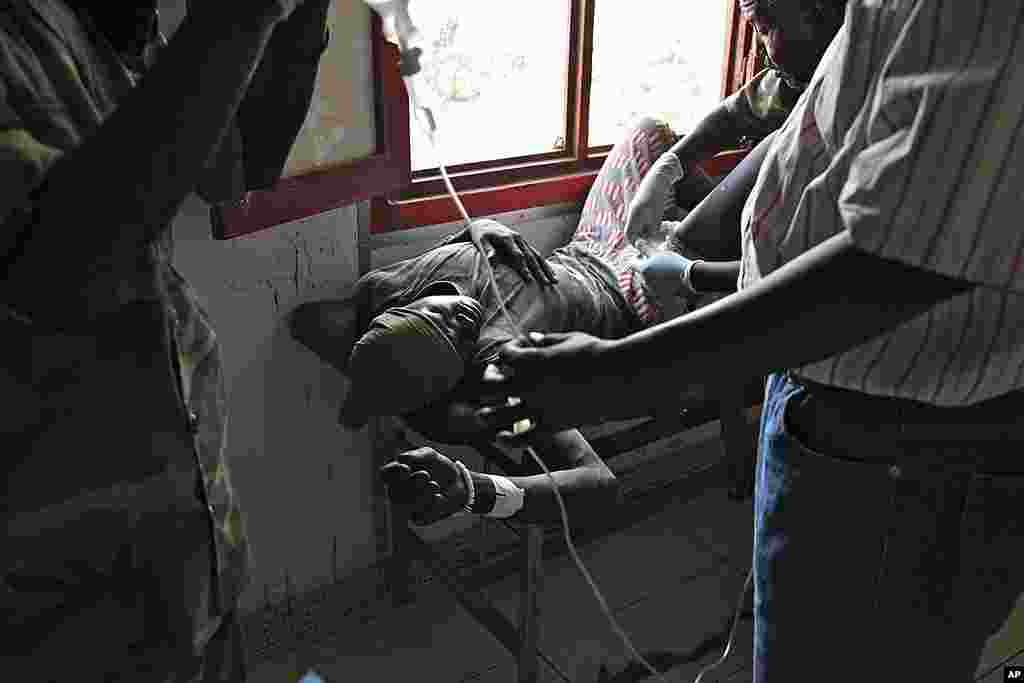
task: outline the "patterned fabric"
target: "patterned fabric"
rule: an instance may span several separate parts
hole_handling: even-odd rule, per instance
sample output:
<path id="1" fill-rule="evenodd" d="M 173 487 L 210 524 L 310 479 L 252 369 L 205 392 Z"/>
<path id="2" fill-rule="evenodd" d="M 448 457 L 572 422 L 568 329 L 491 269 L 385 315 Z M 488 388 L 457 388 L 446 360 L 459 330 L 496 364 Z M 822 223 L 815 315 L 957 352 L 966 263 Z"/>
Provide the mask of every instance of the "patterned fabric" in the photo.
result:
<path id="1" fill-rule="evenodd" d="M 18 257 L 28 235 L 45 230 L 55 249 L 62 249 L 59 230 L 88 231 L 90 219 L 102 221 L 101 207 L 83 207 L 83 224 L 70 226 L 39 225 L 31 194 L 54 163 L 94 133 L 148 68 L 145 60 L 121 57 L 89 21 L 59 0 L 15 0 L 0 3 L 0 173 L 5 189 L 0 195 L 0 247 L 7 275 L 0 293 L 0 322 L 6 339 L 21 350 L 0 367 L 0 386 L 5 407 L 16 401 L 19 408 L 5 413 L 0 445 L 6 459 L 7 490 L 3 500 L 8 536 L 0 609 L 11 623 L 42 636 L 63 620 L 53 593 L 27 587 L 48 582 L 77 590 L 105 590 L 97 577 L 128 583 L 110 559 L 123 553 L 156 553 L 140 559 L 160 567 L 170 583 L 180 580 L 189 559 L 211 553 L 205 576 L 188 577 L 187 592 L 156 597 L 171 610 L 191 610 L 197 649 L 216 631 L 220 616 L 233 609 L 247 579 L 248 549 L 243 519 L 225 458 L 226 399 L 219 348 L 209 318 L 189 286 L 171 264 L 170 230 L 148 225 L 146 230 L 164 237 L 154 242 L 97 243 L 97 254 L 82 254 L 80 261 L 98 261 L 87 274 L 75 258 L 52 293 L 16 285 L 27 272 L 41 267 Z M 293 140 L 308 102 L 303 87 L 311 91 L 325 29 L 326 1 L 307 3 L 275 31 L 263 59 L 291 63 L 290 71 L 260 67 L 256 76 L 266 87 L 243 102 L 242 111 L 256 105 L 266 110 L 267 90 L 289 93 L 279 106 L 282 123 L 278 135 L 263 136 L 270 151 L 253 149 L 250 157 L 271 162 Z M 201 539 L 182 524 L 198 509 L 206 520 Z M 244 168 L 247 178 L 279 175 L 279 168 Z M 63 578 L 72 566 L 92 571 L 94 579 Z M 227 138 L 260 144 L 233 129 Z M 315 36 L 314 48 L 296 38 L 305 33 Z M 160 45 L 147 46 L 146 56 L 155 58 Z"/>
<path id="2" fill-rule="evenodd" d="M 679 139 L 667 123 L 650 118 L 641 118 L 609 153 L 587 197 L 573 241 L 607 262 L 616 271 L 618 284 L 628 304 L 647 326 L 663 322 L 669 317 L 655 305 L 635 265 L 640 253 L 635 245 L 629 243 L 625 234 L 627 212 L 642 179 L 655 161 Z M 731 116 L 741 139 L 762 139 L 782 125 L 801 93 L 791 86 L 773 69 L 765 69 L 723 102 L 723 106 Z M 666 249 L 665 240 L 681 217 L 679 207 L 671 200 L 663 218 L 660 235 L 656 234 L 652 249 Z"/>
<path id="3" fill-rule="evenodd" d="M 642 279 L 636 270 L 635 263 L 640 254 L 637 248 L 626 240 L 626 219 L 629 206 L 642 179 L 657 158 L 669 149 L 677 138 L 667 123 L 643 117 L 609 153 L 587 197 L 572 243 L 585 249 L 608 264 L 615 272 L 618 285 L 627 303 L 647 326 L 661 321 L 658 311 L 645 293 Z M 674 206 L 670 206 L 667 212 L 673 211 Z"/>
<path id="4" fill-rule="evenodd" d="M 902 397 L 939 405 L 971 404 L 1024 387 L 1024 244 L 1017 222 L 1020 212 L 1020 169 L 1024 168 L 1024 146 L 1020 145 L 1024 107 L 1024 2 L 903 1 L 882 3 L 861 1 L 849 3 L 844 27 L 835 38 L 802 99 L 773 142 L 744 211 L 742 222 L 743 258 L 738 286 L 746 288 L 826 239 L 848 229 L 857 246 L 879 256 L 980 285 L 939 305 L 895 330 L 824 361 L 797 369 L 797 375 L 819 382 L 871 394 Z"/>

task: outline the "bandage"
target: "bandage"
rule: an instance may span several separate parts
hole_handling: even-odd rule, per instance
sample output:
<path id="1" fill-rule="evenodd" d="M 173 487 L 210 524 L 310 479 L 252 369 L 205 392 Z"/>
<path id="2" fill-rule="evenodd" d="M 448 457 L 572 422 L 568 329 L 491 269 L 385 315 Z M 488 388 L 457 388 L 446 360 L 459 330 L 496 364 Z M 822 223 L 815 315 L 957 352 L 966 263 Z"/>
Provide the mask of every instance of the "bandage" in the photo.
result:
<path id="1" fill-rule="evenodd" d="M 517 513 L 524 506 L 525 491 L 517 486 L 510 480 L 502 476 L 485 474 L 494 484 L 496 492 L 496 497 L 493 509 L 485 514 L 486 517 L 497 518 L 508 518 Z"/>
<path id="2" fill-rule="evenodd" d="M 660 226 L 666 208 L 672 196 L 672 185 L 685 177 L 685 170 L 677 155 L 670 151 L 661 155 L 653 164 L 641 181 L 627 210 L 626 235 L 628 241 L 635 244 L 637 240 L 646 238 Z"/>

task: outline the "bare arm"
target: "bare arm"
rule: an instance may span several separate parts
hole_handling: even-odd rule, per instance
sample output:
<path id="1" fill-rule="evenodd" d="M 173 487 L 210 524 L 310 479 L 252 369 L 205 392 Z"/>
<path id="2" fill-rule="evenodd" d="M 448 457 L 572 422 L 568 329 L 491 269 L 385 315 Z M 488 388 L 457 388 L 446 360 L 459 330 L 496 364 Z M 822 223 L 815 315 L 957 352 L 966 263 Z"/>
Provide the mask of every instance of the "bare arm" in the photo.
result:
<path id="1" fill-rule="evenodd" d="M 968 291 L 974 285 L 875 256 L 857 248 L 846 231 L 823 242 L 754 285 L 671 323 L 640 332 L 623 340 L 621 359 L 634 368 L 643 367 L 640 358 L 663 358 L 660 370 L 643 369 L 635 380 L 654 394 L 672 394 L 677 377 L 686 376 L 708 385 L 720 380 L 723 373 L 741 380 L 827 358 L 891 330 L 922 313 L 939 302 Z M 749 353 L 749 330 L 757 330 L 759 353 Z M 684 356 L 673 351 L 680 347 L 688 350 Z"/>
<path id="2" fill-rule="evenodd" d="M 690 280 L 695 290 L 701 293 L 735 292 L 737 288 L 740 266 L 740 261 L 697 261 L 692 267 L 690 274 Z"/>
<path id="3" fill-rule="evenodd" d="M 704 160 L 738 143 L 743 132 L 724 105 L 718 105 L 696 125 L 693 131 L 683 137 L 672 146 L 670 151 L 678 157 L 685 168 Z"/>
<path id="4" fill-rule="evenodd" d="M 536 453 L 549 469 L 567 510 L 570 521 L 585 519 L 601 514 L 618 501 L 620 488 L 613 474 L 578 430 L 573 429 L 552 434 L 537 433 L 531 440 Z M 551 479 L 545 473 L 523 477 L 508 477 L 512 482 L 525 491 L 524 506 L 515 516 L 517 520 L 527 523 L 558 524 L 561 517 Z"/>
<path id="5" fill-rule="evenodd" d="M 644 251 L 643 241 L 658 233 L 665 207 L 676 183 L 688 175 L 692 175 L 697 162 L 722 149 L 718 144 L 730 140 L 740 128 L 726 108 L 722 104 L 698 125 L 694 133 L 680 140 L 665 154 L 655 161 L 641 182 L 630 204 L 627 219 L 627 238 Z M 669 237 L 672 248 L 681 253 L 696 252 L 708 258 L 720 259 L 739 258 L 739 220 L 745 200 L 753 186 L 769 144 L 763 141 L 717 186 L 688 214 Z"/>
<path id="6" fill-rule="evenodd" d="M 774 135 L 770 135 L 759 143 L 715 188 L 702 202 L 681 221 L 670 238 L 673 248 L 681 253 L 694 252 L 705 258 L 720 260 L 738 259 L 740 255 L 741 214 L 746 200 L 753 188 Z"/>
<path id="7" fill-rule="evenodd" d="M 857 248 L 846 231 L 821 243 L 752 286 L 680 318 L 615 341 L 598 340 L 583 334 L 547 335 L 538 349 L 512 343 L 503 350 L 503 360 L 516 374 L 504 383 L 503 392 L 522 397 L 522 405 L 486 412 L 486 423 L 500 426 L 540 415 L 548 428 L 643 416 L 678 396 L 680 385 L 709 386 L 746 381 L 750 378 L 822 360 L 898 327 L 940 302 L 971 290 L 973 284 L 875 256 Z M 581 400 L 582 396 L 607 396 L 620 391 L 626 380 L 633 386 L 644 386 L 643 401 L 600 402 Z M 751 353 L 752 334 L 757 336 L 757 353 Z"/>
<path id="8" fill-rule="evenodd" d="M 428 446 L 402 453 L 381 469 L 381 475 L 387 485 L 390 498 L 405 508 L 416 523 L 429 524 L 444 519 L 461 510 L 468 502 L 469 494 L 458 469 L 450 458 Z M 573 429 L 553 434 L 532 434 L 529 440 L 549 469 L 566 506 L 570 521 L 589 518 L 602 513 L 618 500 L 618 486 L 613 474 L 603 463 L 578 431 Z M 509 477 L 510 481 L 524 491 L 523 507 L 514 515 L 515 519 L 528 523 L 558 525 L 561 517 L 551 480 L 544 474 L 523 477 Z M 476 491 L 486 491 L 491 485 L 485 474 L 470 472 Z M 484 499 L 489 507 L 493 504 L 493 493 L 477 495 L 477 500 Z"/>

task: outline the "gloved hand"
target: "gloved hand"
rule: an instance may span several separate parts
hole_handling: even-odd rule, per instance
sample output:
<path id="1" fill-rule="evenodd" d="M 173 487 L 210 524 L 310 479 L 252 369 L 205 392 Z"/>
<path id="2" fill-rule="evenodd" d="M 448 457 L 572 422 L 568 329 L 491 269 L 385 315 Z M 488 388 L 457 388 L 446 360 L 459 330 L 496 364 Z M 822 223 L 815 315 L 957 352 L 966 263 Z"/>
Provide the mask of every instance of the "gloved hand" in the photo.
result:
<path id="1" fill-rule="evenodd" d="M 641 259 L 637 268 L 648 288 L 652 290 L 658 299 L 673 297 L 686 298 L 696 294 L 689 282 L 690 269 L 696 261 L 687 258 L 673 251 L 660 251 Z"/>
<path id="2" fill-rule="evenodd" d="M 659 229 L 667 206 L 673 195 L 673 185 L 685 176 L 685 171 L 681 162 L 677 155 L 667 151 L 656 160 L 641 181 L 627 211 L 626 226 L 626 236 L 628 241 L 640 249 L 642 253 L 647 253 L 644 242 Z"/>
<path id="3" fill-rule="evenodd" d="M 526 282 L 533 280 L 542 286 L 558 282 L 554 272 L 544 258 L 516 231 L 490 219 L 478 219 L 469 224 L 470 239 L 475 243 L 491 246 L 502 261 L 516 270 Z"/>
<path id="4" fill-rule="evenodd" d="M 696 294 L 689 281 L 690 270 L 696 262 L 671 251 L 660 251 L 640 259 L 637 269 L 645 284 L 648 294 L 654 298 L 656 304 L 669 320 L 687 312 L 689 308 L 686 302 Z"/>
<path id="5" fill-rule="evenodd" d="M 399 454 L 394 461 L 388 463 L 381 468 L 380 474 L 387 487 L 389 499 L 409 510 L 410 519 L 416 524 L 425 525 L 442 520 L 464 508 L 468 501 L 468 491 L 458 469 L 452 460 L 431 447 L 422 447 Z"/>

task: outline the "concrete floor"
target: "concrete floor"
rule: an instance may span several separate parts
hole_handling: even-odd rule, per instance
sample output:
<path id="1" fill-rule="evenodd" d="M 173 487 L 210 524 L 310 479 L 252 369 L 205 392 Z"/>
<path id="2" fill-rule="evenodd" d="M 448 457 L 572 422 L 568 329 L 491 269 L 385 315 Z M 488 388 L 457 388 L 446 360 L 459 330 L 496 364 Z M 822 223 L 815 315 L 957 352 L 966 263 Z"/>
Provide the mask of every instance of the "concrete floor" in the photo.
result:
<path id="1" fill-rule="evenodd" d="M 587 545 L 579 551 L 620 623 L 641 651 L 661 649 L 687 650 L 719 630 L 731 612 L 750 563 L 751 505 L 731 503 L 722 490 L 711 490 L 696 500 L 672 502 L 657 514 L 624 531 Z M 312 646 L 282 661 L 259 664 L 253 671 L 251 683 L 296 683 L 306 671 L 314 671 L 326 683 L 365 681 L 436 683 L 514 683 L 514 661 L 501 645 L 471 619 L 440 586 L 429 588 L 417 603 L 394 610 L 362 628 L 325 645 Z M 597 682 L 602 664 L 614 673 L 621 672 L 627 657 L 569 556 L 546 561 L 541 610 L 542 683 Z M 1005 630 L 992 639 L 976 680 L 991 683 L 1002 681 L 1004 664 L 1024 664 L 1024 600 Z M 734 653 L 715 674 L 704 677 L 704 683 L 750 681 L 751 624 L 748 620 L 739 626 Z M 514 618 L 517 602 L 518 578 L 513 575 L 486 589 L 499 608 Z M 690 683 L 701 667 L 717 658 L 717 652 L 696 665 L 677 667 L 663 677 L 665 681 Z"/>

